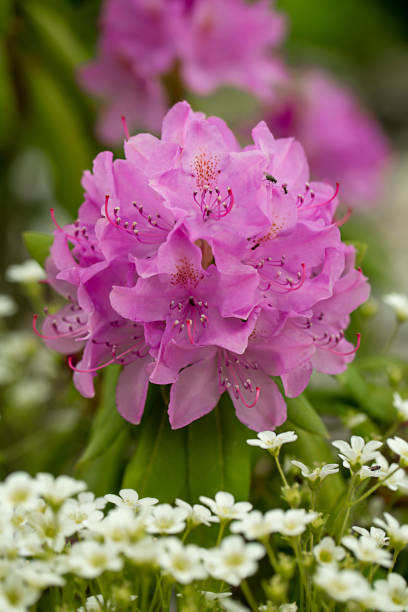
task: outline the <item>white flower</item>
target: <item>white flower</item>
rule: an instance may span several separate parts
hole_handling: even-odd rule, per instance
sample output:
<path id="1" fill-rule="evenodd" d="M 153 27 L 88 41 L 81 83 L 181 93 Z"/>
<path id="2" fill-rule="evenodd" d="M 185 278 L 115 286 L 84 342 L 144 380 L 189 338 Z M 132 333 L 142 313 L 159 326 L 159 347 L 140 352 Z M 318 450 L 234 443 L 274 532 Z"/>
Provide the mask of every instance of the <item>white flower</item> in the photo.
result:
<path id="1" fill-rule="evenodd" d="M 339 470 L 339 464 L 326 464 L 321 466 L 315 467 L 312 471 L 303 463 L 296 460 L 292 460 L 291 463 L 300 469 L 303 477 L 306 478 L 312 482 L 314 482 L 318 480 L 321 481 L 329 475 L 337 473 Z"/>
<path id="2" fill-rule="evenodd" d="M 319 566 L 316 574 L 314 578 L 315 583 L 322 589 L 327 592 L 329 596 L 338 601 L 346 602 L 350 600 L 360 601 L 365 599 L 370 592 L 370 586 L 366 579 L 359 573 L 353 570 L 338 570 L 336 566 Z"/>
<path id="3" fill-rule="evenodd" d="M 294 601 L 293 603 L 281 604 L 279 607 L 279 612 L 297 612 L 298 608 L 296 603 Z"/>
<path id="4" fill-rule="evenodd" d="M 404 295 L 395 293 L 391 293 L 384 296 L 383 300 L 385 304 L 389 305 L 395 312 L 398 318 L 401 323 L 408 319 L 408 297 Z"/>
<path id="5" fill-rule="evenodd" d="M 216 493 L 214 500 L 205 496 L 200 496 L 200 501 L 209 507 L 213 513 L 218 516 L 220 520 L 231 519 L 238 519 L 242 518 L 252 509 L 252 505 L 248 502 L 236 502 L 232 494 L 221 491 Z"/>
<path id="6" fill-rule="evenodd" d="M 276 531 L 283 535 L 290 536 L 295 536 L 299 535 L 305 531 L 307 524 L 315 520 L 320 515 L 315 512 L 308 512 L 303 509 L 290 509 L 285 512 L 281 511 L 281 514 L 276 514 L 277 523 L 276 524 Z"/>
<path id="7" fill-rule="evenodd" d="M 142 498 L 139 499 L 138 493 L 132 489 L 122 489 L 119 491 L 119 495 L 108 494 L 104 496 L 106 501 L 114 504 L 119 507 L 126 508 L 131 508 L 136 511 L 138 511 L 143 508 L 152 506 L 158 503 L 158 499 L 150 497 Z"/>
<path id="8" fill-rule="evenodd" d="M 219 593 L 208 591 L 200 591 L 201 594 L 209 601 L 213 601 L 225 599 L 232 597 L 232 593 L 230 592 L 223 592 Z"/>
<path id="9" fill-rule="evenodd" d="M 105 602 L 102 594 L 98 594 L 95 596 L 91 596 L 86 599 L 86 607 L 81 606 L 81 607 L 77 609 L 77 612 L 92 612 L 96 611 L 100 612 L 103 608 Z"/>
<path id="10" fill-rule="evenodd" d="M 401 438 L 395 436 L 394 438 L 390 438 L 387 440 L 387 444 L 392 451 L 400 457 L 400 464 L 404 467 L 408 467 L 408 443 Z"/>
<path id="11" fill-rule="evenodd" d="M 280 508 L 275 510 L 270 510 L 264 516 L 259 510 L 254 510 L 250 512 L 239 521 L 234 521 L 230 527 L 230 531 L 234 533 L 243 533 L 247 539 L 262 539 L 270 535 L 270 534 L 278 531 L 283 519 L 283 512 Z"/>
<path id="12" fill-rule="evenodd" d="M 242 580 L 256 572 L 257 566 L 257 561 L 264 556 L 265 550 L 261 544 L 257 543 L 251 543 L 247 544 L 241 536 L 234 535 L 224 538 L 218 548 L 207 551 L 205 556 L 206 566 L 210 574 L 217 579 L 223 580 L 232 585 L 238 586 Z"/>
<path id="13" fill-rule="evenodd" d="M 370 531 L 362 527 L 357 526 L 353 526 L 351 529 L 360 535 L 362 535 L 373 538 L 376 542 L 379 547 L 388 546 L 389 542 L 389 538 L 384 530 L 379 528 L 373 527 L 370 528 Z"/>
<path id="14" fill-rule="evenodd" d="M 407 584 L 404 578 L 398 574 L 394 573 L 390 573 L 385 580 L 377 580 L 374 584 L 374 595 L 380 595 L 385 601 L 385 606 L 381 609 L 386 612 L 403 611 L 408 609 L 408 589 Z"/>
<path id="15" fill-rule="evenodd" d="M 86 493 L 78 495 L 78 500 L 71 498 L 65 501 L 60 510 L 58 516 L 65 535 L 69 536 L 83 529 L 88 528 L 92 529 L 93 526 L 104 518 L 103 512 L 98 508 L 100 504 L 99 500 L 93 500 L 93 493 L 90 498 Z"/>
<path id="16" fill-rule="evenodd" d="M 408 399 L 403 399 L 398 392 L 394 392 L 393 397 L 393 406 L 396 408 L 399 420 L 403 422 L 408 420 Z"/>
<path id="17" fill-rule="evenodd" d="M 203 579 L 207 577 L 207 572 L 202 561 L 203 554 L 201 549 L 197 546 L 191 544 L 184 546 L 180 540 L 174 537 L 169 537 L 160 541 L 160 551 L 157 559 L 160 566 L 178 582 L 184 584 L 188 584 L 195 580 Z"/>
<path id="18" fill-rule="evenodd" d="M 341 561 L 345 555 L 345 550 L 340 546 L 336 546 L 335 541 L 330 537 L 324 537 L 319 543 L 318 545 L 314 547 L 313 552 L 314 556 L 318 563 L 325 565 L 329 565 L 336 564 L 337 561 Z"/>
<path id="19" fill-rule="evenodd" d="M 146 529 L 148 533 L 153 533 L 172 534 L 179 533 L 185 529 L 186 525 L 185 521 L 188 513 L 184 508 L 174 508 L 168 504 L 162 504 L 153 507 L 150 514 L 146 517 Z"/>
<path id="20" fill-rule="evenodd" d="M 252 446 L 257 446 L 266 450 L 274 452 L 278 452 L 283 444 L 291 442 L 296 440 L 298 436 L 293 431 L 289 431 L 278 434 L 272 431 L 264 431 L 257 434 L 258 439 L 251 439 L 247 440 L 247 443 Z"/>
<path id="21" fill-rule="evenodd" d="M 49 506 L 44 509 L 30 512 L 29 519 L 30 525 L 46 546 L 57 552 L 61 552 L 64 547 L 65 543 L 66 530 Z"/>
<path id="22" fill-rule="evenodd" d="M 73 545 L 68 557 L 68 564 L 71 570 L 78 575 L 84 578 L 93 578 L 97 577 L 106 571 L 118 571 L 122 569 L 123 563 L 122 559 L 119 557 L 115 547 L 106 544 L 102 544 L 92 541 L 88 542 L 84 541 Z"/>
<path id="23" fill-rule="evenodd" d="M 352 536 L 346 536 L 342 538 L 343 545 L 350 549 L 360 561 L 367 563 L 378 564 L 384 567 L 391 567 L 392 561 L 391 553 L 390 552 L 379 547 L 376 540 L 370 536 L 362 535 L 359 539 Z"/>
<path id="24" fill-rule="evenodd" d="M 20 576 L 12 572 L 4 581 L 0 583 L 0 610 L 3 612 L 26 612 L 29 607 L 37 601 L 40 595 L 40 591 L 26 584 Z"/>
<path id="25" fill-rule="evenodd" d="M 30 586 L 37 589 L 44 589 L 51 586 L 63 586 L 66 582 L 59 574 L 55 572 L 55 568 L 51 566 L 51 563 L 47 563 L 39 560 L 34 560 L 30 561 L 23 561 L 20 565 L 15 568 L 20 577 Z"/>
<path id="26" fill-rule="evenodd" d="M 342 440 L 333 441 L 332 445 L 336 447 L 340 451 L 339 456 L 343 461 L 343 466 L 347 468 L 359 468 L 363 465 L 375 459 L 375 454 L 382 445 L 382 442 L 373 440 L 366 443 L 362 437 L 358 436 L 351 436 L 350 444 Z"/>
<path id="27" fill-rule="evenodd" d="M 195 504 L 192 506 L 186 502 L 180 499 L 176 499 L 175 502 L 178 507 L 184 508 L 187 512 L 187 520 L 194 526 L 202 524 L 209 526 L 213 522 L 219 522 L 219 518 L 217 516 L 213 516 L 207 508 L 200 504 Z"/>
<path id="28" fill-rule="evenodd" d="M 4 294 L 0 294 L 0 318 L 14 315 L 17 311 L 17 304 L 11 296 Z"/>
<path id="29" fill-rule="evenodd" d="M 99 522 L 91 526 L 92 531 L 103 535 L 104 539 L 110 543 L 119 547 L 122 551 L 126 550 L 128 544 L 139 540 L 145 534 L 146 526 L 146 514 L 141 512 L 136 516 L 130 507 L 120 507 L 110 511 L 108 515 Z"/>
<path id="30" fill-rule="evenodd" d="M 385 530 L 390 539 L 391 546 L 396 547 L 405 547 L 408 543 L 408 525 L 400 525 L 398 521 L 390 514 L 385 512 L 384 515 L 385 520 L 377 518 L 374 519 L 374 523 Z"/>
<path id="31" fill-rule="evenodd" d="M 68 476 L 63 475 L 56 477 L 48 473 L 37 473 L 36 480 L 39 486 L 39 493 L 46 501 L 54 507 L 59 507 L 66 499 L 83 491 L 87 488 L 86 482 L 76 480 Z"/>
<path id="32" fill-rule="evenodd" d="M 24 472 L 14 472 L 7 477 L 4 483 L 0 484 L 0 501 L 6 505 L 15 506 L 23 506 L 28 507 L 33 506 L 38 498 L 38 483 L 30 476 Z"/>
<path id="33" fill-rule="evenodd" d="M 28 260 L 20 264 L 14 264 L 8 267 L 6 271 L 6 277 L 8 281 L 18 283 L 30 283 L 45 279 L 46 275 L 44 269 L 34 260 Z"/>
<path id="34" fill-rule="evenodd" d="M 386 458 L 378 451 L 375 462 L 380 468 L 377 472 L 379 478 L 384 481 L 383 485 L 394 491 L 399 490 L 406 490 L 408 487 L 408 480 L 404 469 L 400 468 L 398 464 L 395 463 L 389 464 Z"/>
<path id="35" fill-rule="evenodd" d="M 145 564 L 152 565 L 156 563 L 159 552 L 159 541 L 151 536 L 147 536 L 134 543 L 130 543 L 122 549 L 126 557 L 137 564 Z"/>

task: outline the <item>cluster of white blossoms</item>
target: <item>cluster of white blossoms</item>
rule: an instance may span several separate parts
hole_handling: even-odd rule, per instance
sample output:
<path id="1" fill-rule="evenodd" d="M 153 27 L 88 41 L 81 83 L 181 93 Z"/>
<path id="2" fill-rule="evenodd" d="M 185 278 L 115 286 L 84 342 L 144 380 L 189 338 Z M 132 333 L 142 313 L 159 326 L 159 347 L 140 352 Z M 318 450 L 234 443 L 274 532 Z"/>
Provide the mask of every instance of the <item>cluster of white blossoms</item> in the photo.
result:
<path id="1" fill-rule="evenodd" d="M 353 436 L 350 442 L 334 441 L 344 467 L 350 470 L 349 491 L 340 510 L 345 512 L 345 519 L 330 526 L 331 516 L 317 512 L 309 499 L 302 508 L 302 494 L 297 498 L 282 497 L 289 507 L 258 511 L 248 501 L 238 501 L 228 492 L 220 491 L 213 497 L 202 496 L 195 505 L 178 498 L 174 504 L 162 503 L 155 497 L 140 497 L 133 489 L 121 489 L 119 493 L 96 497 L 83 482 L 69 477 L 40 473 L 35 478 L 23 472 L 12 473 L 0 486 L 0 611 L 5 612 L 22 612 L 30 610 L 40 600 L 45 609 L 88 611 L 93 610 L 162 610 L 176 595 L 180 610 L 192 610 L 241 612 L 254 607 L 254 597 L 246 579 L 257 573 L 260 562 L 264 564 L 263 577 L 269 562 L 271 578 L 262 582 L 267 601 L 255 605 L 265 612 L 294 612 L 298 606 L 290 601 L 299 589 L 292 589 L 296 578 L 306 597 L 322 597 L 338 603 L 354 601 L 355 610 L 408 611 L 408 587 L 404 578 L 394 571 L 398 556 L 408 543 L 408 525 L 402 525 L 389 512 L 374 519 L 371 528 L 356 525 L 349 529 L 350 509 L 372 492 L 362 468 L 378 464 L 383 476 L 373 472 L 375 489 L 382 485 L 397 488 L 405 475 L 402 463 L 382 464 L 379 455 L 380 442 Z M 323 481 L 336 475 L 340 466 L 336 463 L 311 467 L 293 459 L 301 484 L 292 485 L 316 495 Z M 296 440 L 295 432 L 262 432 L 249 443 L 269 451 L 279 466 L 279 453 L 283 445 Z M 390 438 L 386 444 L 403 462 L 406 442 L 400 438 Z M 280 466 L 284 491 L 290 487 Z"/>

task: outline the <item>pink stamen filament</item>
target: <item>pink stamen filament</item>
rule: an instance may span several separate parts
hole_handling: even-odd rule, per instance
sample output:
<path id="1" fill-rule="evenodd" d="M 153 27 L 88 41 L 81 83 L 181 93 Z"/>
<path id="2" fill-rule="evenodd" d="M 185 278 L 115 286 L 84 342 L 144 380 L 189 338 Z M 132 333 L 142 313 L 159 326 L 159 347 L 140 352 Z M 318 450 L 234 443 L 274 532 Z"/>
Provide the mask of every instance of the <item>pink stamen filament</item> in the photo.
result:
<path id="1" fill-rule="evenodd" d="M 280 288 L 289 287 L 281 292 L 283 294 L 298 290 L 302 287 L 306 279 L 306 269 L 305 264 L 303 261 L 301 264 L 301 270 L 300 277 L 297 283 L 293 284 L 286 278 L 284 282 L 280 282 L 275 279 L 269 279 L 268 285 L 260 290 L 264 291 L 269 291 L 273 285 Z"/>
<path id="2" fill-rule="evenodd" d="M 105 213 L 105 217 L 112 226 L 126 233 L 144 244 L 156 244 L 157 242 L 161 242 L 162 238 L 154 234 L 149 234 L 143 227 L 143 236 L 140 235 L 140 231 L 137 227 L 137 223 L 124 222 L 128 225 L 130 224 L 135 227 L 131 229 L 121 226 L 121 219 L 116 216 L 114 221 L 109 213 L 108 206 L 110 196 L 107 194 L 105 197 L 105 203 L 104 207 Z M 168 232 L 169 229 L 162 227 L 149 215 L 147 216 L 143 214 L 143 208 L 139 206 L 138 210 L 142 217 L 148 221 L 149 225 L 153 228 L 162 230 Z M 149 237 L 153 240 L 148 240 Z"/>
<path id="3" fill-rule="evenodd" d="M 46 340 L 57 340 L 61 338 L 66 338 L 71 337 L 75 335 L 87 332 L 88 330 L 86 326 L 75 330 L 74 329 L 68 332 L 60 334 L 52 335 L 45 335 L 39 332 L 36 326 L 38 318 L 38 314 L 34 314 L 32 321 L 32 327 L 35 334 L 39 337 Z M 71 324 L 67 322 L 67 324 Z"/>
<path id="4" fill-rule="evenodd" d="M 199 207 L 204 221 L 205 221 L 209 218 L 211 214 L 214 214 L 216 219 L 219 220 L 230 213 L 234 204 L 234 197 L 231 188 L 227 187 L 227 195 L 223 200 L 218 189 L 213 190 L 206 187 L 202 190 L 200 202 L 197 198 L 197 192 L 193 192 L 193 198 L 195 202 Z"/>
<path id="5" fill-rule="evenodd" d="M 300 206 L 299 208 L 300 212 L 315 209 L 330 204 L 337 196 L 339 192 L 339 189 L 340 185 L 337 181 L 334 193 L 328 200 L 320 203 L 315 204 L 311 204 L 304 206 Z"/>
<path id="6" fill-rule="evenodd" d="M 115 363 L 122 358 L 133 351 L 138 345 L 137 343 L 131 347 L 118 355 L 114 355 L 112 359 L 105 363 L 101 365 L 94 368 L 86 369 L 80 369 L 75 367 L 72 363 L 73 356 L 68 356 L 68 364 L 71 369 L 76 372 L 81 373 L 93 373 L 98 371 L 110 365 Z"/>
<path id="7" fill-rule="evenodd" d="M 327 347 L 322 347 L 321 346 L 322 350 L 326 350 L 332 353 L 343 357 L 351 355 L 356 353 L 358 350 L 360 346 L 361 340 L 361 334 L 357 332 L 357 341 L 356 345 L 353 349 L 353 350 L 346 352 L 337 351 L 334 349 Z"/>
<path id="8" fill-rule="evenodd" d="M 126 119 L 124 115 L 122 115 L 121 118 L 121 120 L 126 140 L 129 140 L 130 138 L 129 130 L 128 129 Z"/>
<path id="9" fill-rule="evenodd" d="M 340 227 L 346 223 L 352 215 L 353 211 L 351 207 L 349 207 L 345 215 L 340 219 L 334 222 L 337 227 Z"/>
<path id="10" fill-rule="evenodd" d="M 227 376 L 222 381 L 220 376 L 222 373 L 222 367 L 220 359 L 220 352 L 218 355 L 218 361 L 219 381 L 221 386 L 230 393 L 236 394 L 247 409 L 253 408 L 259 400 L 261 390 L 259 386 L 255 386 L 255 398 L 253 402 L 249 404 L 245 399 L 240 388 L 240 384 L 247 388 L 252 394 L 253 390 L 251 383 L 245 386 L 238 372 L 234 372 L 232 365 L 232 361 L 224 353 L 224 365 L 231 370 L 229 370 L 233 384 L 226 385 Z M 249 366 L 247 361 L 245 368 L 252 367 L 256 370 L 255 365 Z"/>
<path id="11" fill-rule="evenodd" d="M 65 234 L 67 238 L 68 238 L 75 242 L 80 243 L 80 239 L 77 237 L 67 233 L 58 223 L 55 216 L 55 212 L 53 208 L 50 208 L 50 212 L 52 220 L 57 229 Z"/>

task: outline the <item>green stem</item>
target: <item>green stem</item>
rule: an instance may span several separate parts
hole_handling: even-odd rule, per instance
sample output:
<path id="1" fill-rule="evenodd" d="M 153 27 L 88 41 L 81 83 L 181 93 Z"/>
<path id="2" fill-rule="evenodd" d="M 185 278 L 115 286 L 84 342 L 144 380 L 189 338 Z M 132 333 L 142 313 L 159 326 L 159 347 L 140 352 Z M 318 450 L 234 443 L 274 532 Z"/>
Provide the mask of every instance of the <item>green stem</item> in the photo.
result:
<path id="1" fill-rule="evenodd" d="M 246 580 L 243 580 L 240 586 L 243 593 L 245 597 L 253 612 L 257 612 L 258 610 L 258 605 L 256 601 Z"/>
<path id="2" fill-rule="evenodd" d="M 218 547 L 222 539 L 226 526 L 228 522 L 226 519 L 220 519 L 220 526 L 216 543 L 216 547 Z"/>
<path id="3" fill-rule="evenodd" d="M 285 487 L 289 487 L 288 483 L 282 468 L 280 463 L 278 454 L 275 454 L 274 456 L 275 460 L 280 476 Z"/>
<path id="4" fill-rule="evenodd" d="M 268 556 L 270 562 L 272 567 L 276 573 L 279 573 L 278 566 L 278 565 L 275 554 L 271 545 L 269 537 L 268 536 L 264 538 L 263 537 L 262 542 L 266 549 Z"/>
<path id="5" fill-rule="evenodd" d="M 305 575 L 304 569 L 300 552 L 300 546 L 301 536 L 297 536 L 296 538 L 292 538 L 292 542 L 291 543 L 294 550 L 299 572 L 300 580 L 300 610 L 305 610 L 304 603 L 304 596 L 306 593 L 306 608 L 308 611 L 311 600 L 310 586 L 307 579 Z"/>
<path id="6" fill-rule="evenodd" d="M 400 468 L 399 464 L 398 467 L 389 474 L 387 476 L 375 485 L 369 489 L 362 495 L 356 499 L 351 503 L 351 506 L 353 506 L 358 503 L 359 503 L 368 497 L 376 490 L 382 486 L 386 481 L 400 469 Z"/>
<path id="7" fill-rule="evenodd" d="M 390 568 L 388 569 L 388 573 L 390 573 L 392 572 L 397 560 L 397 558 L 401 550 L 402 549 L 395 548 L 394 550 L 392 562 Z"/>
<path id="8" fill-rule="evenodd" d="M 383 351 L 384 354 L 387 355 L 391 348 L 391 347 L 397 336 L 400 328 L 401 323 L 397 318 L 395 326 L 388 340 L 385 344 Z"/>
<path id="9" fill-rule="evenodd" d="M 357 475 L 353 474 L 347 494 L 345 505 L 345 512 L 342 525 L 338 537 L 338 542 L 340 542 L 343 536 L 346 529 L 350 514 L 352 505 L 353 505 L 352 499 L 356 483 Z"/>

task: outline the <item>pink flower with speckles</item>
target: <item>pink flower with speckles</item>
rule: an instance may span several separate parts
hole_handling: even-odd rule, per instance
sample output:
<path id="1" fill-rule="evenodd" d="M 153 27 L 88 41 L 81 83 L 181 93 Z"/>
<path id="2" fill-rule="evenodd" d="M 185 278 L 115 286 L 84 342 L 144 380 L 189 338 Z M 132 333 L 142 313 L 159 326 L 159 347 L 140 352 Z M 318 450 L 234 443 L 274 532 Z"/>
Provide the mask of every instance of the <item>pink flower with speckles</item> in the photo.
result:
<path id="1" fill-rule="evenodd" d="M 140 133 L 125 142 L 125 159 L 114 160 L 108 151 L 97 156 L 92 173 L 84 174 L 85 200 L 74 223 L 61 228 L 54 216 L 55 238 L 47 265 L 49 283 L 68 301 L 56 315 L 47 315 L 40 333 L 34 317 L 34 328 L 52 348 L 68 355 L 76 386 L 85 397 L 94 395 L 93 380 L 100 370 L 114 363 L 123 365 L 116 396 L 119 413 L 134 424 L 142 418 L 148 384 L 171 384 L 169 419 L 173 428 L 182 427 L 212 410 L 224 392 L 230 394 L 238 419 L 256 431 L 272 430 L 286 419 L 285 401 L 273 377 L 281 377 L 287 396 L 297 396 L 306 386 L 313 369 L 332 374 L 344 371 L 358 348 L 344 338 L 350 313 L 368 298 L 369 288 L 363 273 L 354 269 L 354 247 L 343 245 L 335 216 L 338 188 L 324 183 L 310 182 L 307 161 L 300 143 L 292 139 L 275 139 L 263 121 L 253 129 L 253 144 L 242 149 L 223 120 L 194 112 L 186 102 L 176 104 L 164 118 L 161 139 Z"/>
<path id="2" fill-rule="evenodd" d="M 97 59 L 82 68 L 78 76 L 85 90 L 101 99 L 103 104 L 97 127 L 99 135 L 105 142 L 116 143 L 122 136 L 120 118 L 123 114 L 132 128 L 144 127 L 158 132 L 167 102 L 161 78 L 173 73 L 177 66 L 182 84 L 194 93 L 207 95 L 223 84 L 245 89 L 266 100 L 271 99 L 272 86 L 283 77 L 282 65 L 273 52 L 283 39 L 285 30 L 283 17 L 273 9 L 267 0 L 260 0 L 250 5 L 244 0 L 126 0 L 106 0 L 102 9 Z"/>
<path id="3" fill-rule="evenodd" d="M 265 114 L 269 127 L 280 137 L 294 136 L 301 141 L 305 149 L 313 175 L 340 183 L 342 196 L 347 204 L 358 206 L 374 202 L 380 195 L 390 154 L 389 144 L 380 126 L 358 102 L 352 92 L 323 72 L 316 70 L 310 70 L 293 77 L 282 89 L 282 94 L 270 111 Z"/>

